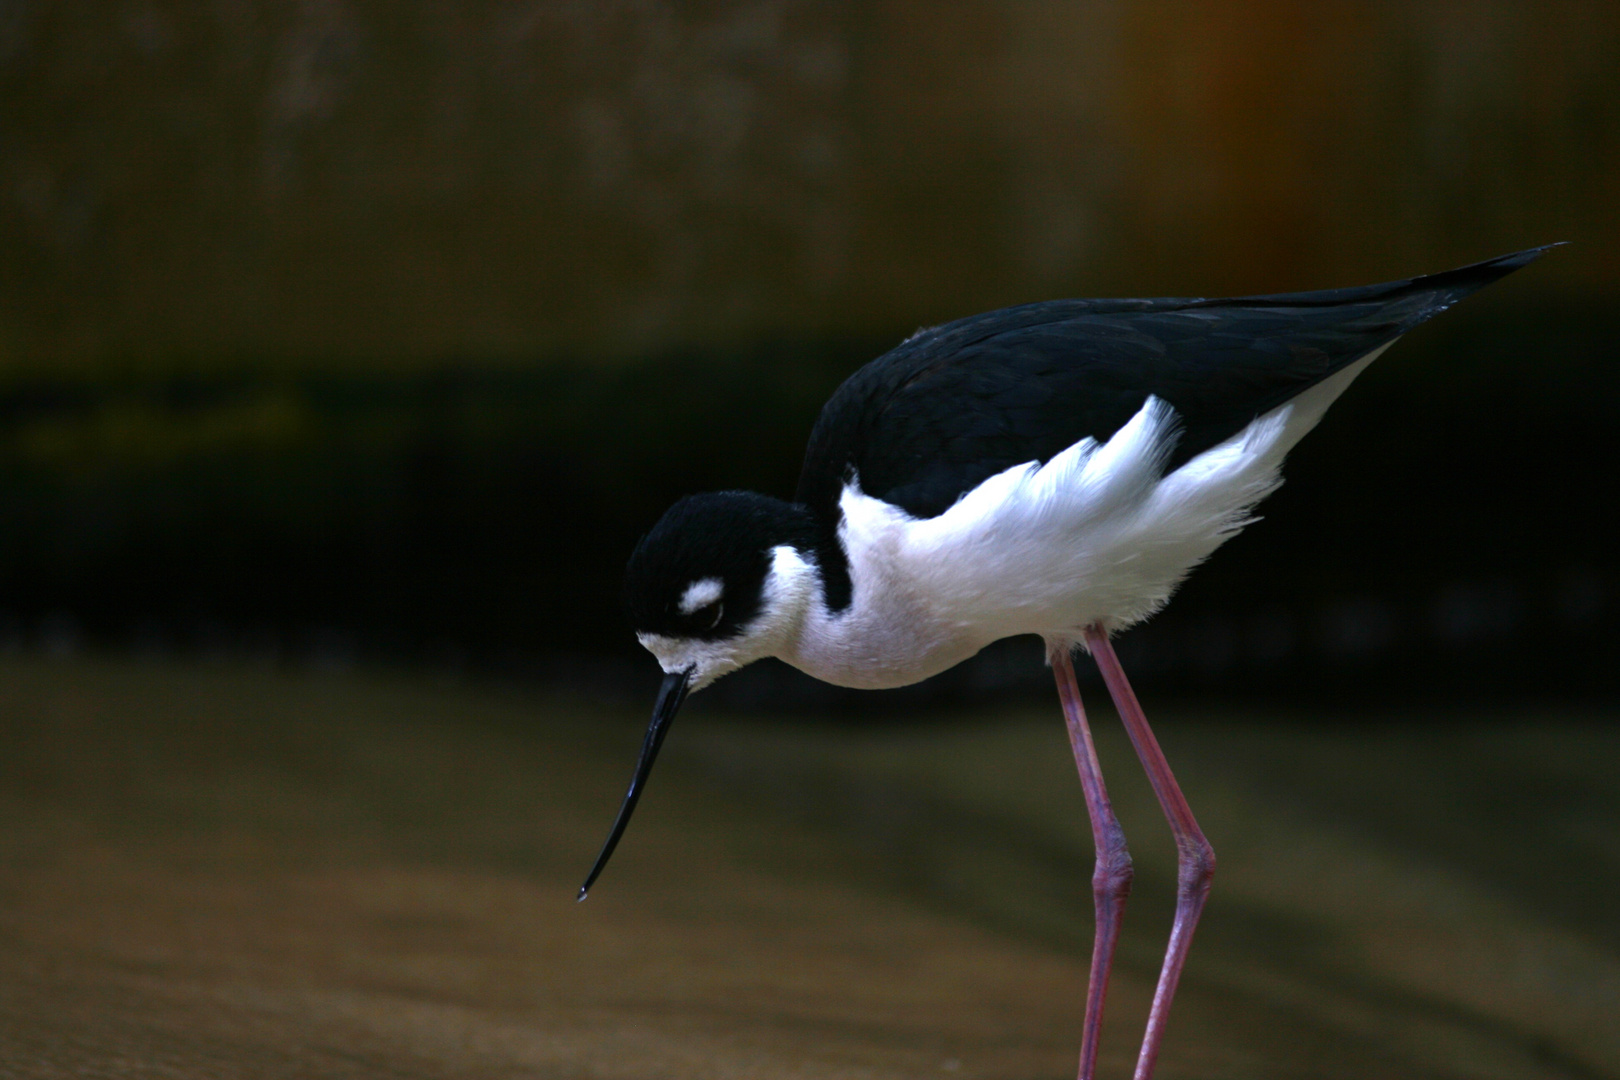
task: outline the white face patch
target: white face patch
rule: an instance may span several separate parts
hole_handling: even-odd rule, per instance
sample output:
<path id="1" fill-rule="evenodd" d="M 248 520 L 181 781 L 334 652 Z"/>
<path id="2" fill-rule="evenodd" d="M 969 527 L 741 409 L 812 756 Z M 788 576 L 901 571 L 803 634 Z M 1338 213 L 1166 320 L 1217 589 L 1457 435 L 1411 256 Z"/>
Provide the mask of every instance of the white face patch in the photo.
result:
<path id="1" fill-rule="evenodd" d="M 699 689 L 721 676 L 742 666 L 752 659 L 737 639 L 714 641 L 642 633 L 637 635 L 639 643 L 655 656 L 664 672 L 672 674 L 683 671 L 690 672 L 693 690 Z"/>
<path id="2" fill-rule="evenodd" d="M 724 583 L 720 578 L 710 577 L 692 582 L 683 593 L 678 605 L 681 615 L 689 615 L 714 603 L 722 597 L 724 590 Z"/>

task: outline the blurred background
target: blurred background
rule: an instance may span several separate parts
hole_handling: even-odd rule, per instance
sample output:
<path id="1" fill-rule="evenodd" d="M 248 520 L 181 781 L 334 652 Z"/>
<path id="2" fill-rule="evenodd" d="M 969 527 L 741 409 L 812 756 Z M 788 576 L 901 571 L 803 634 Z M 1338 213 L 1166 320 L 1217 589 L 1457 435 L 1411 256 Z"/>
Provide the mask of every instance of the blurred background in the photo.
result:
<path id="1" fill-rule="evenodd" d="M 1101 295 L 1224 295 L 1353 285 L 1424 273 L 1554 240 L 1571 244 L 1413 334 L 1357 385 L 1295 455 L 1264 522 L 1221 551 L 1159 620 L 1124 641 L 1131 667 L 1167 693 L 1520 692 L 1613 695 L 1620 599 L 1606 510 L 1619 457 L 1620 12 L 1601 3 L 829 3 L 274 2 L 55 4 L 17 0 L 0 7 L 0 635 L 7 648 L 221 653 L 461 667 L 615 685 L 648 667 L 622 622 L 617 589 L 627 551 L 675 496 L 734 486 L 790 495 L 808 427 L 837 382 L 920 326 L 1031 299 Z M 1008 645 L 903 702 L 1045 684 L 1034 641 Z M 854 705 L 768 668 L 716 688 L 716 699 Z"/>
<path id="2" fill-rule="evenodd" d="M 658 674 L 621 619 L 619 577 L 632 544 L 680 494 L 735 487 L 789 496 L 816 411 L 842 379 L 919 327 L 1022 301 L 1078 296 L 1230 295 L 1348 286 L 1412 276 L 1558 240 L 1569 244 L 1413 332 L 1357 382 L 1289 459 L 1286 486 L 1120 652 L 1222 865 L 1171 1023 L 1161 1078 L 1594 1080 L 1620 1076 L 1620 662 L 1620 550 L 1612 521 L 1620 451 L 1620 4 L 1571 0 L 1074 0 L 829 1 L 507 0 L 0 0 L 0 1073 L 34 1076 L 757 1077 L 1072 1077 L 1090 942 L 1090 834 L 1038 643 L 1012 640 L 915 689 L 839 692 L 767 662 L 727 678 L 692 702 L 610 870 L 583 907 L 572 897 L 621 796 Z M 1088 663 L 1099 750 L 1139 868 L 1103 1045 L 1105 1075 L 1128 1071 L 1168 929 L 1176 853 Z"/>

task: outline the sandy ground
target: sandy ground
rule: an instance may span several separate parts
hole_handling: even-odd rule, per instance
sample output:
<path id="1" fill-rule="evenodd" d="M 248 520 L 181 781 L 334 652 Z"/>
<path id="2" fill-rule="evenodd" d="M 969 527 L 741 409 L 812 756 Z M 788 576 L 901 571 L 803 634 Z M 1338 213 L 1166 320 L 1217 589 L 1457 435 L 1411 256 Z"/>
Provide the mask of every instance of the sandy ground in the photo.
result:
<path id="1" fill-rule="evenodd" d="M 683 718 L 619 856 L 585 905 L 572 897 L 615 808 L 638 743 L 642 716 L 510 691 L 445 687 L 401 677 L 289 674 L 241 667 L 15 659 L 0 661 L 0 1075 L 25 1077 L 1054 1078 L 1072 1076 L 1090 932 L 1088 831 L 1056 709 L 865 727 L 693 715 Z M 1598 716 L 1417 716 L 1351 724 L 1340 718 L 1157 715 L 1162 740 L 1222 861 L 1171 1028 L 1162 1078 L 1620 1077 L 1620 723 Z M 1169 918 L 1173 863 L 1168 835 L 1109 713 L 1099 708 L 1100 753 L 1139 867 L 1103 1049 L 1105 1076 L 1127 1076 Z"/>

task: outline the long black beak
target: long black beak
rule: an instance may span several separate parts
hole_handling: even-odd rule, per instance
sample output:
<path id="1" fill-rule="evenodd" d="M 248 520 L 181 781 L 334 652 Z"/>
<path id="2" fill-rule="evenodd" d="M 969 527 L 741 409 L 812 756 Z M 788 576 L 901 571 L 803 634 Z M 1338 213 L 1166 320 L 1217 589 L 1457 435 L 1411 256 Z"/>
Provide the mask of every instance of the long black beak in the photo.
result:
<path id="1" fill-rule="evenodd" d="M 658 695 L 635 772 L 607 839 L 576 899 L 582 902 L 604 868 L 616 847 L 636 806 L 671 722 L 682 704 L 690 686 L 691 670 L 666 675 Z"/>

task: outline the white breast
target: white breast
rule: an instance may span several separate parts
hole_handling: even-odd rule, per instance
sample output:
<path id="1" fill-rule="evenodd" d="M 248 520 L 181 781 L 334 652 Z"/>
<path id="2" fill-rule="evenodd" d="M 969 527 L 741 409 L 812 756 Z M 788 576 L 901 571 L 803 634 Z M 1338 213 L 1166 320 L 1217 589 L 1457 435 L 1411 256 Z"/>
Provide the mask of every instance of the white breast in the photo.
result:
<path id="1" fill-rule="evenodd" d="M 1387 344 L 1250 424 L 1236 435 L 1161 478 L 1161 465 L 1173 446 L 1177 420 L 1171 407 L 1154 397 L 1104 445 L 1085 438 L 1043 465 L 1032 461 L 992 476 L 935 518 L 919 519 L 850 485 L 843 492 L 840 536 L 849 560 L 854 599 L 846 612 L 830 614 L 819 597 L 779 657 L 825 682 L 865 688 L 906 685 L 943 671 L 1002 637 L 1035 632 L 1053 641 L 1076 641 L 1082 628 L 1097 622 L 1114 632 L 1143 620 L 1162 607 L 1189 571 L 1252 520 L 1251 509 L 1280 484 L 1280 466 L 1288 450 L 1316 424 L 1328 406 Z"/>

